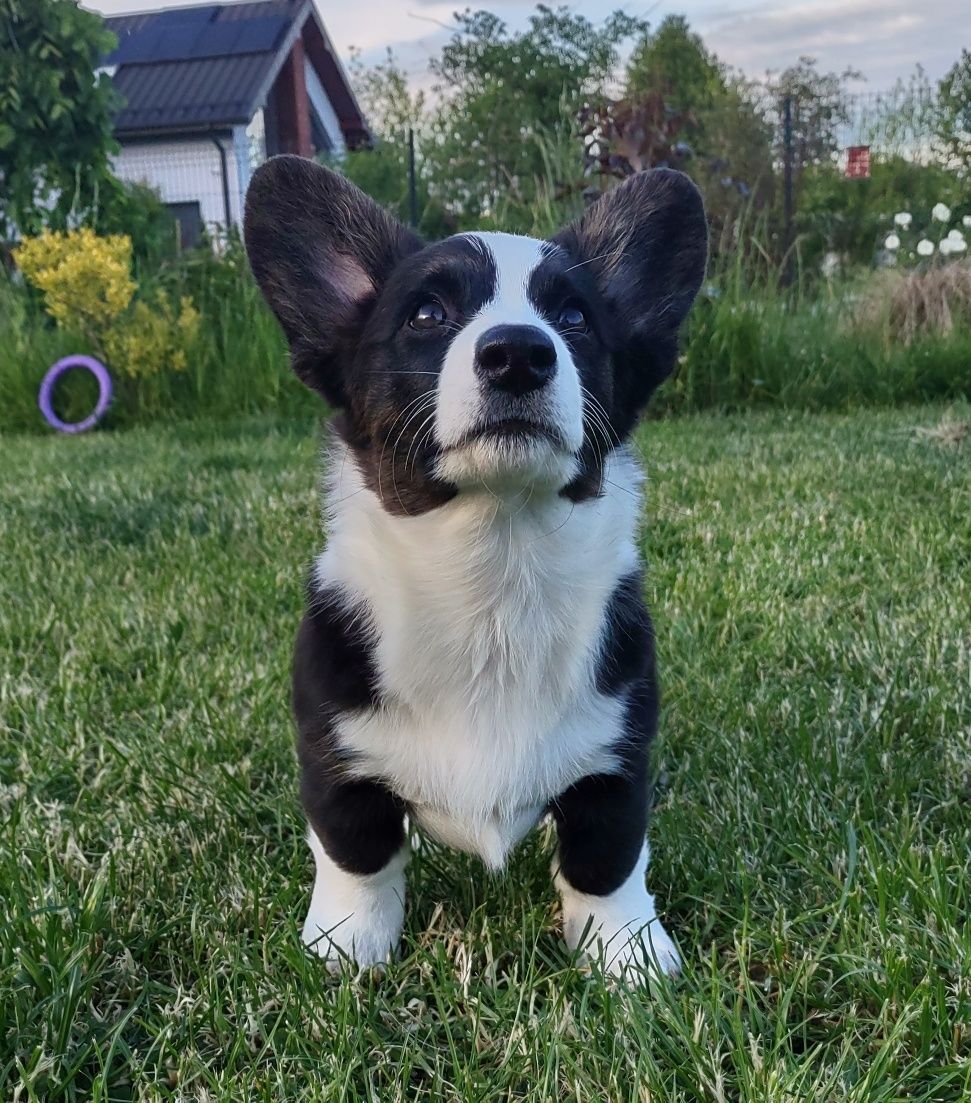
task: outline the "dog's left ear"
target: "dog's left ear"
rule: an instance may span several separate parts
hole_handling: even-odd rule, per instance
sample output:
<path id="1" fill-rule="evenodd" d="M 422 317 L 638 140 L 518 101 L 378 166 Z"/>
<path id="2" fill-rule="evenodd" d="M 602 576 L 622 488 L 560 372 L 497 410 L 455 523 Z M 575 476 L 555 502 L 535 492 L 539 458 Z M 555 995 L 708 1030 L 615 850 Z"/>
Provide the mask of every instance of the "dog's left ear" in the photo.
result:
<path id="1" fill-rule="evenodd" d="M 694 183 L 685 174 L 669 169 L 656 169 L 636 174 L 597 200 L 578 221 L 552 239 L 591 272 L 612 312 L 614 359 L 625 401 L 639 410 L 654 389 L 672 371 L 677 353 L 677 333 L 703 281 L 707 258 L 708 232 L 702 197 Z"/>
<path id="2" fill-rule="evenodd" d="M 345 355 L 385 280 L 399 261 L 422 247 L 422 242 L 346 178 L 305 158 L 288 155 L 271 158 L 256 170 L 247 194 L 244 227 L 246 248 L 255 278 L 288 338 L 294 371 L 308 385 L 318 390 L 337 408 L 347 405 L 346 371 L 349 357 Z"/>

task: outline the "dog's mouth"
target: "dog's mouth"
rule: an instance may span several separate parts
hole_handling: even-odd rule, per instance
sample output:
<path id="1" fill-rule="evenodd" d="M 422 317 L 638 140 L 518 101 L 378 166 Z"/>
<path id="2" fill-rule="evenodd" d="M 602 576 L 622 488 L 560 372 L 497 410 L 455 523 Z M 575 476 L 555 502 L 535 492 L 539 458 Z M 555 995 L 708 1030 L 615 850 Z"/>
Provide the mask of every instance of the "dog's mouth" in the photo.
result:
<path id="1" fill-rule="evenodd" d="M 515 417 L 494 420 L 478 425 L 464 434 L 461 439 L 448 447 L 446 451 L 458 451 L 476 442 L 487 441 L 510 445 L 524 444 L 534 441 L 545 441 L 558 450 L 564 451 L 568 450 L 561 434 L 553 426 L 525 418 Z"/>

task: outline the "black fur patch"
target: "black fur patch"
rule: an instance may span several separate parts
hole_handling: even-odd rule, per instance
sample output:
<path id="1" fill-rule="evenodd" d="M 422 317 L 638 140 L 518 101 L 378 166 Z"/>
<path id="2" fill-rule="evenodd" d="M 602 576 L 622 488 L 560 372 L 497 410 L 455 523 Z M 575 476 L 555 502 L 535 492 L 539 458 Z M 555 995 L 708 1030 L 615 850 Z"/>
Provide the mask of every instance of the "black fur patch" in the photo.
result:
<path id="1" fill-rule="evenodd" d="M 379 706 L 378 678 L 374 658 L 375 639 L 367 620 L 367 611 L 349 601 L 338 589 L 318 590 L 314 586 L 308 587 L 308 608 L 298 634 L 294 658 L 293 701 L 298 730 L 298 756 L 301 768 L 300 796 L 310 824 L 330 857 L 349 873 L 370 874 L 382 869 L 403 844 L 405 805 L 378 781 L 350 777 L 346 771 L 347 759 L 338 744 L 334 727 L 337 715 Z"/>
<path id="2" fill-rule="evenodd" d="M 638 571 L 619 581 L 607 606 L 597 673 L 597 689 L 604 694 L 625 695 L 625 734 L 613 750 L 621 762 L 620 772 L 583 778 L 550 804 L 558 828 L 560 870 L 567 881 L 578 891 L 603 896 L 616 890 L 632 872 L 645 839 L 650 792 L 650 747 L 656 732 L 659 706 L 652 625 L 642 594 L 642 577 Z"/>
<path id="3" fill-rule="evenodd" d="M 305 383 L 321 392 L 332 406 L 343 407 L 347 401 L 348 351 L 356 344 L 365 319 L 387 274 L 405 257 L 421 249 L 421 241 L 343 177 L 299 156 L 282 156 L 269 159 L 255 173 L 246 197 L 244 232 L 248 256 L 255 278 L 288 338 L 294 371 Z"/>
<path id="4" fill-rule="evenodd" d="M 455 487 L 436 478 L 433 468 L 440 453 L 432 429 L 433 406 L 439 374 L 452 341 L 469 319 L 495 294 L 496 272 L 490 256 L 467 238 L 458 237 L 430 246 L 402 262 L 388 277 L 373 311 L 361 333 L 348 376 L 348 401 L 337 428 L 354 453 L 369 488 L 377 493 L 386 510 L 396 515 L 417 515 L 443 504 L 456 495 Z M 416 331 L 407 324 L 417 308 L 431 297 L 445 305 L 449 324 L 429 332 Z"/>
<path id="5" fill-rule="evenodd" d="M 580 780 L 551 802 L 550 810 L 557 825 L 559 845 L 558 858 L 560 873 L 576 891 L 596 895 L 607 895 L 619 888 L 632 872 L 646 837 L 650 791 L 650 748 L 657 726 L 658 698 L 652 663 L 649 671 L 638 681 L 626 687 L 627 697 L 624 737 L 614 749 L 623 764 L 617 773 L 592 775 Z"/>
<path id="6" fill-rule="evenodd" d="M 374 635 L 367 619 L 367 611 L 351 602 L 337 589 L 318 590 L 312 583 L 308 588 L 307 610 L 299 630 L 295 652 L 294 677 L 294 706 L 298 721 L 320 714 L 322 687 L 326 687 L 327 710 L 332 713 L 362 709 L 378 705 L 378 676 L 374 660 Z"/>
<path id="7" fill-rule="evenodd" d="M 596 674 L 598 691 L 604 694 L 615 695 L 653 671 L 654 661 L 653 627 L 642 594 L 642 577 L 639 571 L 622 579 L 617 585 L 607 605 L 600 653 Z"/>
<path id="8" fill-rule="evenodd" d="M 567 228 L 553 239 L 590 278 L 603 305 L 594 315 L 602 321 L 599 335 L 613 365 L 607 400 L 603 403 L 615 441 L 621 441 L 631 431 L 654 389 L 672 372 L 677 358 L 677 333 L 703 280 L 707 256 L 707 223 L 700 192 L 686 175 L 672 170 L 658 169 L 634 175 L 595 202 L 573 226 Z"/>

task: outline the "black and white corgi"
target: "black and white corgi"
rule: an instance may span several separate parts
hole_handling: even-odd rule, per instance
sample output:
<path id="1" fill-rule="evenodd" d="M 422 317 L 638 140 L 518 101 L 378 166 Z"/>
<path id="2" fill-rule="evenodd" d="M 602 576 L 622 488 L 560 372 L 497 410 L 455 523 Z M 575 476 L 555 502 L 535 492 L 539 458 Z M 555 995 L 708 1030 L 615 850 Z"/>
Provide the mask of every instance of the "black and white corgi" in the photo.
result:
<path id="1" fill-rule="evenodd" d="M 664 169 L 635 175 L 591 205 L 577 222 L 548 241 L 502 233 L 463 233 L 427 246 L 344 178 L 303 158 L 270 159 L 254 176 L 246 203 L 245 238 L 253 273 L 288 337 L 294 370 L 336 410 L 326 469 L 327 542 L 312 571 L 295 653 L 293 694 L 305 811 L 317 870 L 303 940 L 329 962 L 382 963 L 398 943 L 404 916 L 407 817 L 437 841 L 474 853 L 495 869 L 541 818 L 550 813 L 559 835 L 554 870 L 567 944 L 589 946 L 608 969 L 676 970 L 679 953 L 659 922 L 646 884 L 649 754 L 658 708 L 652 628 L 644 603 L 637 540 L 642 474 L 624 443 L 653 390 L 674 367 L 678 330 L 702 282 L 708 232 L 700 194 L 686 176 Z"/>

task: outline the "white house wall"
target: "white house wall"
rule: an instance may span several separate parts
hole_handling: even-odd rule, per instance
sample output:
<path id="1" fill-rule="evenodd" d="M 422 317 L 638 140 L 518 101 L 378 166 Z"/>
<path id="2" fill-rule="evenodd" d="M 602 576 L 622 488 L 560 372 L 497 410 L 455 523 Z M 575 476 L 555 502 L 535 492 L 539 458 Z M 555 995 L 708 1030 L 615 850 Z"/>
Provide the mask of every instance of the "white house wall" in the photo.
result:
<path id="1" fill-rule="evenodd" d="M 124 181 L 146 184 L 158 192 L 165 203 L 199 202 L 202 221 L 209 227 L 218 228 L 225 225 L 222 172 L 220 155 L 211 139 L 135 143 L 124 145 L 113 160 L 113 172 Z M 230 136 L 219 139 L 226 152 L 226 175 L 229 193 L 231 217 L 234 225 L 240 225 L 242 212 L 241 184 L 248 178 L 247 166 L 238 165 L 237 144 Z"/>

